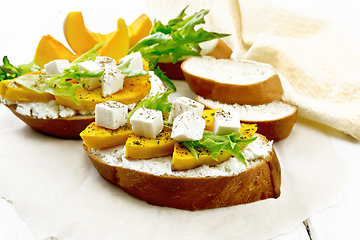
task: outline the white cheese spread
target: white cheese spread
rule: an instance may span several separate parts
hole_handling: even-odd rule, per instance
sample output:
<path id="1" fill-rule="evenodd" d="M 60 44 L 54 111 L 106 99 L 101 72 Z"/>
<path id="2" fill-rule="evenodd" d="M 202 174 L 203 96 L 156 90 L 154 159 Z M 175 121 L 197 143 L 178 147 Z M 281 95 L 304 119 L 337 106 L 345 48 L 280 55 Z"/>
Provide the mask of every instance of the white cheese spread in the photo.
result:
<path id="1" fill-rule="evenodd" d="M 171 171 L 171 164 L 172 160 L 170 155 L 168 156 L 149 159 L 141 160 L 129 160 L 125 158 L 125 149 L 123 145 L 112 148 L 100 150 L 98 149 L 91 149 L 92 153 L 100 157 L 106 163 L 113 166 L 117 166 L 161 176 L 162 175 L 184 177 L 206 177 L 229 176 L 236 175 L 261 162 L 272 150 L 272 141 L 266 143 L 261 138 L 257 138 L 254 142 L 250 143 L 244 150 L 243 154 L 246 160 L 247 166 L 240 162 L 237 158 L 233 157 L 226 161 L 213 167 L 205 165 L 193 169 L 182 171 Z"/>

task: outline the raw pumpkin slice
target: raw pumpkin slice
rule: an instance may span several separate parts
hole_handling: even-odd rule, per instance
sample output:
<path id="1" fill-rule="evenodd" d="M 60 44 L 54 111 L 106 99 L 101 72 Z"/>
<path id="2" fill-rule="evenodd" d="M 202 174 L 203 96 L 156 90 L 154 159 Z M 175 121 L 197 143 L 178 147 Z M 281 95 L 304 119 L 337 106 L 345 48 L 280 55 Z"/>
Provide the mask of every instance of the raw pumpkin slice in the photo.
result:
<path id="1" fill-rule="evenodd" d="M 108 40 L 112 36 L 113 32 L 108 34 L 95 33 L 87 29 L 84 22 L 83 16 L 81 12 L 77 11 L 78 12 L 70 12 L 67 16 L 64 21 L 63 28 L 65 38 L 71 48 L 77 55 L 81 55 L 89 50 L 96 44 L 100 42 Z"/>
<path id="2" fill-rule="evenodd" d="M 227 160 L 231 157 L 231 154 L 224 152 L 217 156 L 218 157 L 218 161 L 214 160 L 210 152 L 207 148 L 197 148 L 199 155 L 197 160 L 194 155 L 182 144 L 178 142 L 175 143 L 174 150 L 172 160 L 171 169 L 174 170 L 186 170 L 195 168 L 204 165 L 214 166 L 223 162 Z"/>
<path id="3" fill-rule="evenodd" d="M 101 92 L 101 88 L 97 88 L 93 90 L 88 90 L 81 88 L 77 88 L 75 96 L 79 103 L 79 105 L 74 102 L 70 97 L 62 95 L 55 96 L 55 98 L 60 105 L 66 106 L 74 110 L 94 110 L 96 104 L 107 101 L 116 101 L 120 102 L 124 104 L 130 104 L 135 103 L 139 101 L 149 94 L 151 87 L 151 85 L 148 74 L 140 77 L 134 78 L 125 78 L 124 83 L 123 89 L 118 92 L 104 98 Z"/>
<path id="4" fill-rule="evenodd" d="M 155 138 L 148 138 L 131 134 L 127 140 L 125 146 L 126 151 L 125 156 L 130 159 L 147 159 L 157 157 L 166 156 L 172 154 L 176 141 L 171 138 L 171 129 L 167 128 L 163 128 L 165 129 Z"/>
<path id="5" fill-rule="evenodd" d="M 43 69 L 45 64 L 56 59 L 66 59 L 70 61 L 71 62 L 77 57 L 61 43 L 50 35 L 46 35 L 41 38 L 41 39 L 38 44 L 34 58 L 33 62 L 39 66 L 39 67 Z"/>
<path id="6" fill-rule="evenodd" d="M 101 148 L 112 147 L 125 144 L 128 137 L 132 132 L 131 124 L 128 123 L 121 127 L 115 130 L 105 128 L 97 125 L 93 122 L 83 130 L 80 134 L 80 136 L 86 145 L 87 147 L 101 149 Z"/>
<path id="7" fill-rule="evenodd" d="M 55 99 L 53 95 L 48 93 L 39 93 L 29 89 L 19 84 L 16 84 L 16 79 L 12 79 L 10 80 L 5 80 L 0 82 L 0 94 L 4 99 L 9 100 L 17 101 L 34 102 L 48 102 Z M 27 73 L 30 74 L 40 74 L 40 72 L 35 72 L 33 73 Z"/>
<path id="8" fill-rule="evenodd" d="M 129 48 L 130 48 L 136 44 L 139 41 L 150 34 L 151 29 L 153 25 L 151 20 L 150 19 L 146 14 L 142 14 L 132 23 L 128 26 L 129 44 Z"/>
<path id="9" fill-rule="evenodd" d="M 124 20 L 121 18 L 118 19 L 117 29 L 111 37 L 107 42 L 99 51 L 99 53 L 103 56 L 111 57 L 112 58 L 118 63 L 120 59 L 127 55 L 129 48 L 129 38 L 128 34 L 127 27 Z"/>

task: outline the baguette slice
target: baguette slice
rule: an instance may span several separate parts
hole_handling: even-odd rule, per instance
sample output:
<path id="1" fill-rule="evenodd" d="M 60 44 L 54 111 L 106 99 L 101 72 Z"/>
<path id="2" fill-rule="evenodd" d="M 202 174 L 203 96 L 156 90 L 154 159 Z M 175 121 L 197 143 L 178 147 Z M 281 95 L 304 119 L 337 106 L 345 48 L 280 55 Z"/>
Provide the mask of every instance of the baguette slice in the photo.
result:
<path id="1" fill-rule="evenodd" d="M 274 68 L 270 65 L 251 61 L 227 59 L 217 59 L 207 56 L 201 57 L 191 57 L 184 61 L 181 66 L 186 80 L 189 86 L 190 90 L 196 94 L 208 99 L 233 104 L 233 103 L 242 104 L 256 105 L 268 103 L 279 99 L 283 93 L 283 89 L 278 75 Z"/>
<path id="2" fill-rule="evenodd" d="M 223 59 L 227 59 L 231 58 L 232 50 L 223 40 L 219 39 L 215 39 L 210 41 L 200 43 L 201 50 L 202 49 L 200 53 L 202 55 L 212 56 L 216 58 Z M 163 72 L 165 72 L 168 78 L 176 80 L 185 80 L 184 75 L 182 70 L 181 69 L 181 65 L 183 61 L 178 61 L 177 63 L 173 64 L 173 63 L 166 60 L 159 59 L 158 65 Z"/>
<path id="3" fill-rule="evenodd" d="M 231 159 L 221 164 L 217 168 L 206 166 L 184 171 L 171 172 L 171 156 L 147 160 L 128 161 L 118 156 L 116 158 L 118 162 L 114 163 L 114 155 L 122 151 L 117 148 L 108 149 L 102 154 L 98 152 L 102 150 L 90 149 L 83 143 L 84 148 L 98 172 L 104 179 L 116 185 L 132 196 L 145 201 L 150 204 L 160 206 L 194 211 L 204 209 L 216 208 L 249 203 L 269 198 L 277 198 L 280 196 L 281 174 L 280 165 L 276 154 L 271 144 L 264 136 L 257 134 L 257 140 L 248 146 L 257 142 L 256 148 L 267 146 L 265 153 L 262 157 L 253 157 L 246 167 L 236 159 Z"/>
<path id="4" fill-rule="evenodd" d="M 51 118 L 44 119 L 40 118 L 36 118 L 20 114 L 20 113 L 15 110 L 17 105 L 13 104 L 11 105 L 3 104 L 11 110 L 13 114 L 29 126 L 35 130 L 50 136 L 67 139 L 80 139 L 79 133 L 84 130 L 90 123 L 95 121 L 95 115 L 76 116 L 72 117 L 51 119 Z"/>
<path id="5" fill-rule="evenodd" d="M 76 115 L 72 117 L 60 117 L 55 119 L 49 118 L 44 119 L 25 115 L 22 114 L 17 111 L 17 103 L 12 103 L 12 101 L 4 101 L 4 105 L 10 109 L 16 117 L 17 117 L 25 123 L 30 127 L 37 131 L 45 134 L 51 136 L 59 138 L 68 139 L 81 139 L 80 134 L 89 124 L 95 121 L 95 115 Z M 154 72 L 149 72 L 150 74 L 151 89 L 149 94 L 145 98 L 153 96 L 157 93 L 162 93 L 166 91 L 166 89 L 161 80 L 152 73 Z M 137 103 L 129 104 L 129 108 L 134 108 Z"/>
<path id="6" fill-rule="evenodd" d="M 238 113 L 240 117 L 240 121 L 243 123 L 257 124 L 258 129 L 257 132 L 265 136 L 268 140 L 279 141 L 286 138 L 291 132 L 296 120 L 298 109 L 298 107 L 280 100 L 274 101 L 270 103 L 259 105 L 249 105 L 229 104 L 223 103 L 202 97 L 198 95 L 195 95 L 195 100 L 201 103 L 208 109 L 218 109 L 220 108 L 227 111 L 233 111 Z"/>

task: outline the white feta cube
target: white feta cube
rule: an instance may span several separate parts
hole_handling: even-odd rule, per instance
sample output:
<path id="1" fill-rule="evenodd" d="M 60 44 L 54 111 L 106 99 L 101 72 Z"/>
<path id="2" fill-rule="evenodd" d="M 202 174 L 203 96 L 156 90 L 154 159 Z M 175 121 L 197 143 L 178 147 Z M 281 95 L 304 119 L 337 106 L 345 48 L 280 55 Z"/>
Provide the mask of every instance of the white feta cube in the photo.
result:
<path id="1" fill-rule="evenodd" d="M 149 138 L 154 138 L 162 131 L 163 127 L 163 121 L 162 112 L 154 109 L 139 108 L 131 117 L 130 120 L 131 126 L 132 124 L 132 129 L 135 135 L 142 136 Z"/>
<path id="2" fill-rule="evenodd" d="M 78 63 L 79 71 L 85 71 L 85 70 L 90 72 L 92 73 L 96 73 L 102 71 L 102 70 L 101 66 L 93 61 L 89 60 L 90 61 L 86 61 Z"/>
<path id="3" fill-rule="evenodd" d="M 168 121 L 173 122 L 176 117 L 181 114 L 187 111 L 194 112 L 196 115 L 201 116 L 204 109 L 204 105 L 191 99 L 187 97 L 179 97 L 174 99 L 172 105 L 168 120 Z"/>
<path id="4" fill-rule="evenodd" d="M 63 59 L 57 59 L 59 60 L 54 60 L 44 65 L 45 72 L 50 75 L 53 74 L 62 74 L 64 70 L 70 67 L 70 63 L 69 60 Z"/>
<path id="5" fill-rule="evenodd" d="M 95 105 L 95 123 L 100 126 L 111 129 L 116 129 L 126 124 L 127 120 L 128 112 L 128 106 L 119 102 L 113 101 L 105 101 L 107 102 L 100 103 Z"/>
<path id="6" fill-rule="evenodd" d="M 135 52 L 126 56 L 121 59 L 120 58 L 119 64 L 121 64 L 130 60 L 131 58 L 130 64 L 128 68 L 130 69 L 139 70 L 143 70 L 143 61 L 142 56 L 140 52 Z"/>
<path id="7" fill-rule="evenodd" d="M 106 65 L 104 69 L 104 73 L 103 74 L 100 78 L 102 91 L 102 96 L 105 97 L 122 90 L 124 81 L 124 75 L 116 66 Z"/>
<path id="8" fill-rule="evenodd" d="M 241 127 L 239 115 L 235 112 L 231 112 L 222 110 L 219 110 L 215 112 L 215 114 L 213 124 L 215 134 L 222 135 L 229 134 L 233 132 L 239 132 Z"/>
<path id="9" fill-rule="evenodd" d="M 97 56 L 95 59 L 95 63 L 97 63 L 103 70 L 107 64 L 108 65 L 116 66 L 116 62 L 113 58 L 105 56 Z"/>
<path id="10" fill-rule="evenodd" d="M 100 65 L 94 62 L 95 61 L 86 61 L 79 63 L 78 62 L 79 71 L 83 72 L 85 70 L 90 72 L 91 73 L 97 73 L 103 70 L 100 66 Z M 85 89 L 92 90 L 101 86 L 101 83 L 100 78 L 82 78 L 81 80 L 81 84 Z"/>
<path id="11" fill-rule="evenodd" d="M 186 111 L 175 118 L 171 135 L 171 139 L 172 138 L 177 141 L 194 141 L 199 140 L 203 137 L 203 133 L 205 128 L 205 120 L 201 117 L 194 113 L 195 112 Z"/>

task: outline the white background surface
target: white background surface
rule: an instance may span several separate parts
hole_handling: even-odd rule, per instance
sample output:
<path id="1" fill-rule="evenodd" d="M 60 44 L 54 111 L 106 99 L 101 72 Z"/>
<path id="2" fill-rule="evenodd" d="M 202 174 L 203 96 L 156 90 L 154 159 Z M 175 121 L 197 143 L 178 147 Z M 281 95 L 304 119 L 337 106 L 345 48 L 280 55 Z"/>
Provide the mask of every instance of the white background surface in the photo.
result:
<path id="1" fill-rule="evenodd" d="M 315 124 L 316 132 L 320 132 L 321 136 L 326 138 L 348 170 L 348 177 L 343 197 L 339 203 L 313 214 L 303 224 L 300 220 L 296 228 L 283 235 L 279 236 L 273 239 L 310 239 L 304 225 L 308 225 L 312 239 L 360 239 L 360 210 L 358 202 L 359 196 L 355 189 L 359 189 L 360 177 L 357 173 L 360 166 L 360 146 L 358 141 L 335 130 Z M 32 60 L 38 42 L 43 34 L 50 34 L 66 45 L 62 32 L 59 28 L 60 24 L 67 12 L 79 9 L 83 4 L 76 5 L 68 3 L 54 4 L 47 1 L 35 1 L 23 3 L 18 1 L 14 1 L 0 8 L 0 13 L 3 19 L 2 30 L 0 34 L 0 56 L 8 55 L 11 62 L 17 64 L 26 63 Z M 359 32 L 357 13 L 359 9 L 353 1 L 342 1 L 340 6 L 338 2 L 312 1 L 303 3 L 309 10 L 332 18 Z M 24 222 L 19 219 L 13 208 L 14 203 L 10 204 L 2 198 L 0 204 L 0 239 L 31 239 L 31 233 Z M 126 8 L 111 9 L 111 5 L 87 2 L 86 7 L 89 14 L 85 21 L 89 20 L 89 28 L 95 32 L 109 32 L 114 28 L 107 24 L 97 24 L 92 17 L 96 14 L 102 17 L 96 21 L 114 23 L 121 13 L 125 14 Z M 6 120 L 6 122 L 13 122 L 13 126 L 16 131 L 9 129 L 9 133 L 20 133 L 19 129 L 24 131 L 26 137 L 34 134 L 15 118 Z M 134 18 L 143 12 L 134 8 Z M 7 198 L 1 194 L 1 187 L 8 183 L 1 181 L 0 186 L 0 197 Z M 299 119 L 301 124 L 314 125 L 305 120 Z M 1 145 L 0 154 L 5 151 L 5 146 Z M 18 145 L 13 149 L 13 154 L 17 154 Z M 118 1 L 125 6 L 127 1 Z M 39 135 L 35 133 L 35 138 L 39 140 Z M 1 134 L 0 138 L 4 139 L 6 135 Z M 5 130 L 6 126 L 1 126 L 1 130 Z M 43 145 L 49 144 L 40 140 Z M 310 139 L 315 143 L 317 139 Z M 6 155 L 0 155 L 1 159 Z M 76 231 L 75 227 L 71 230 Z"/>

